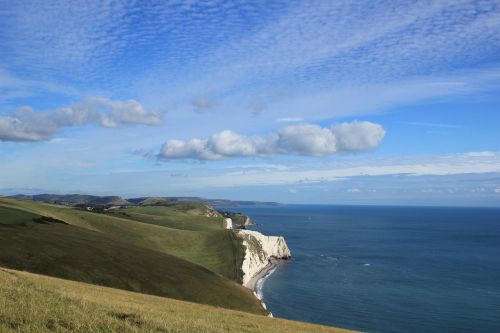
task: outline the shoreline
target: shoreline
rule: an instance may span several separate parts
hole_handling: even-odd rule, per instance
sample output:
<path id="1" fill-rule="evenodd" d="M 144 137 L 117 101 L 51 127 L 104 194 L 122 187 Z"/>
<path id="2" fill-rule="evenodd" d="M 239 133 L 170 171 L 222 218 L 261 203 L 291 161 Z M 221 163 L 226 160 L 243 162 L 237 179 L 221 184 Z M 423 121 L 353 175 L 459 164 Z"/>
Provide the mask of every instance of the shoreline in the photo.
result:
<path id="1" fill-rule="evenodd" d="M 262 306 L 268 313 L 269 318 L 274 316 L 268 309 L 266 305 L 263 301 L 263 286 L 265 279 L 269 277 L 279 266 L 279 259 L 287 259 L 291 257 L 291 253 L 283 236 L 267 236 L 257 231 L 249 230 L 245 228 L 241 228 L 236 229 L 232 218 L 226 217 L 220 213 L 224 218 L 224 227 L 231 230 L 237 237 L 241 239 L 243 247 L 245 248 L 245 254 L 241 265 L 241 269 L 243 273 L 241 284 L 252 291 L 253 295 L 259 300 Z M 252 220 L 247 215 L 245 223 Z M 258 267 L 262 267 L 260 270 L 252 274 Z"/>
<path id="2" fill-rule="evenodd" d="M 260 301 L 262 306 L 268 313 L 268 317 L 273 317 L 273 313 L 267 309 L 267 305 L 263 302 L 263 293 L 262 291 L 263 283 L 278 267 L 278 263 L 277 259 L 273 258 L 269 258 L 269 263 L 262 269 L 251 278 L 244 286 L 252 291 L 255 297 Z"/>
<path id="3" fill-rule="evenodd" d="M 277 259 L 274 258 L 270 258 L 268 264 L 251 278 L 245 285 L 248 289 L 250 289 L 259 296 L 258 292 L 259 282 L 272 274 L 278 266 L 278 264 Z M 261 296 L 257 298 L 261 299 Z"/>

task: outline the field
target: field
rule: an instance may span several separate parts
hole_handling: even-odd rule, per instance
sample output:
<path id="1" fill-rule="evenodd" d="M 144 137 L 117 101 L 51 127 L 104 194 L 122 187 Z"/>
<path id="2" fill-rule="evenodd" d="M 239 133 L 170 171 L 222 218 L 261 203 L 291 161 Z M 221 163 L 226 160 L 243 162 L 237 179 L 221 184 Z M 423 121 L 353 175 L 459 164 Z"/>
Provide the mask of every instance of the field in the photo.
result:
<path id="1" fill-rule="evenodd" d="M 204 206 L 200 204 L 165 207 L 144 207 L 119 210 L 109 214 L 94 213 L 69 207 L 8 198 L 0 198 L 0 266 L 116 288 L 262 314 L 266 313 L 250 291 L 239 284 L 239 263 L 243 252 L 240 244 L 229 231 L 223 228 L 221 218 L 203 216 Z M 50 217 L 59 223 L 49 220 L 36 222 L 41 217 Z"/>

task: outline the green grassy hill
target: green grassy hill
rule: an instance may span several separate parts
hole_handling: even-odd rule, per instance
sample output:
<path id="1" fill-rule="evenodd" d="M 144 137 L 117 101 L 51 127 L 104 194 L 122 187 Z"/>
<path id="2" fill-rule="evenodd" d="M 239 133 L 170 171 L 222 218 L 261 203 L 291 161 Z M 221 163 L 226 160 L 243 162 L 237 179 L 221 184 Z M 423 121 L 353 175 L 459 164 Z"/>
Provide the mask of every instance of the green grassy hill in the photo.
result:
<path id="1" fill-rule="evenodd" d="M 239 268 L 243 251 L 240 244 L 229 231 L 224 229 L 220 217 L 206 217 L 200 214 L 206 211 L 205 205 L 183 203 L 169 207 L 138 207 L 114 210 L 104 214 L 90 212 L 69 207 L 9 198 L 0 198 L 0 266 L 100 285 L 251 312 L 261 314 L 266 313 L 250 291 L 237 283 L 240 276 Z"/>
<path id="2" fill-rule="evenodd" d="M 80 332 L 84 333 L 105 332 L 149 332 L 153 333 L 224 332 L 277 332 L 297 332 L 340 333 L 348 331 L 327 327 L 267 317 L 209 306 L 103 287 L 12 270 L 0 268 L 0 332 Z"/>

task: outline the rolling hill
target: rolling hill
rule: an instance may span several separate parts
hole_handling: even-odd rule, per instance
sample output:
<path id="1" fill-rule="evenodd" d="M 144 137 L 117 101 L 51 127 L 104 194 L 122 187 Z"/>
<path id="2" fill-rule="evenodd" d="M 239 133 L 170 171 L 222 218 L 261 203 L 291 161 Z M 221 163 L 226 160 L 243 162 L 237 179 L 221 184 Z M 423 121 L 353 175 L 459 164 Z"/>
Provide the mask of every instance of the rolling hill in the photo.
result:
<path id="1" fill-rule="evenodd" d="M 223 228 L 221 218 L 196 215 L 197 210 L 202 211 L 204 206 L 182 204 L 177 207 L 138 207 L 114 211 L 108 214 L 95 213 L 70 207 L 9 198 L 0 198 L 0 266 L 111 287 L 262 314 L 266 313 L 250 291 L 239 284 L 240 261 L 243 254 L 241 245 L 230 231 Z"/>

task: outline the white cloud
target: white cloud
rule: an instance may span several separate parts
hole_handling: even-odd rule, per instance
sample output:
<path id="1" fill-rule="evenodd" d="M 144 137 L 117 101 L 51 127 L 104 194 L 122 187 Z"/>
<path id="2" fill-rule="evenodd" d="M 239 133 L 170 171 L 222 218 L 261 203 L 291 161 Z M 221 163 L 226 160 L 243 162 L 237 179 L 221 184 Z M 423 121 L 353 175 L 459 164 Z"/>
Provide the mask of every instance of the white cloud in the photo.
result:
<path id="1" fill-rule="evenodd" d="M 278 131 L 277 147 L 279 152 L 310 156 L 319 156 L 332 154 L 338 151 L 337 144 L 338 139 L 334 132 L 329 128 L 323 128 L 317 125 L 307 124 L 303 124 L 299 125 L 286 127 Z M 361 132 L 360 135 L 364 135 Z"/>
<path id="2" fill-rule="evenodd" d="M 500 188 L 497 188 L 495 189 L 494 190 L 495 193 L 500 193 Z"/>
<path id="3" fill-rule="evenodd" d="M 210 151 L 206 147 L 208 141 L 197 139 L 192 139 L 188 141 L 176 140 L 170 140 L 162 146 L 161 150 L 158 156 L 163 159 L 183 159 L 194 158 L 202 160 L 214 160 L 221 159 L 221 156 Z"/>
<path id="4" fill-rule="evenodd" d="M 42 141 L 51 139 L 58 131 L 66 127 L 81 126 L 89 124 L 98 124 L 105 127 L 116 127 L 120 125 L 127 124 L 159 125 L 161 119 L 158 115 L 150 111 L 144 109 L 141 104 L 133 100 L 122 101 L 116 100 L 112 100 L 101 97 L 92 97 L 68 107 L 60 108 L 55 110 L 42 112 L 33 110 L 31 107 L 21 107 L 17 109 L 8 116 L 0 116 L 0 141 Z"/>
<path id="5" fill-rule="evenodd" d="M 121 124 L 137 124 L 150 125 L 152 126 L 160 124 L 161 120 L 158 114 L 145 109 L 140 103 L 134 100 L 128 100 L 124 101 L 116 100 L 111 100 L 101 97 L 89 98 L 87 102 L 89 109 L 102 107 L 106 108 L 110 111 L 101 115 L 101 124 L 106 127 L 115 127 Z"/>
<path id="6" fill-rule="evenodd" d="M 353 193 L 359 193 L 362 191 L 358 188 L 350 188 L 346 190 L 348 191 L 346 192 Z"/>
<path id="7" fill-rule="evenodd" d="M 350 152 L 370 150 L 378 147 L 385 135 L 385 131 L 381 125 L 364 121 L 354 121 L 350 123 L 337 124 L 325 128 L 312 124 L 302 124 L 284 127 L 266 138 L 244 136 L 234 132 L 227 130 L 214 134 L 208 139 L 193 139 L 188 141 L 176 140 L 170 140 L 165 143 L 158 154 L 158 159 L 183 159 L 216 160 L 233 157 L 266 156 L 270 155 L 283 154 L 307 156 L 324 156 L 342 152 Z"/>
<path id="8" fill-rule="evenodd" d="M 338 147 L 339 151 L 362 151 L 377 148 L 385 135 L 385 130 L 380 125 L 366 121 L 360 122 L 356 121 L 351 123 L 344 123 L 332 126 L 331 130 L 335 135 L 338 140 Z"/>
<path id="9" fill-rule="evenodd" d="M 211 136 L 207 143 L 207 148 L 217 154 L 224 156 L 251 156 L 255 155 L 259 153 L 259 144 L 262 144 L 263 140 L 256 138 L 252 138 L 241 135 L 233 132 L 229 130 L 225 130 Z"/>

